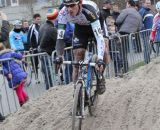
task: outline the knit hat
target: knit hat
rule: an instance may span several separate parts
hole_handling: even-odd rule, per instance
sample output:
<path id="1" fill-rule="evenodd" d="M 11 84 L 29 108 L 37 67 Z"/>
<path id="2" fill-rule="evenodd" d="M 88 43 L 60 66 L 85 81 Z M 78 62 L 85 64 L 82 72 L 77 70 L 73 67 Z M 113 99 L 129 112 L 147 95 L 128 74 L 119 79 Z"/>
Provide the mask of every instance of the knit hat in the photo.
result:
<path id="1" fill-rule="evenodd" d="M 47 19 L 49 20 L 53 20 L 57 18 L 58 14 L 58 10 L 57 9 L 49 8 L 47 14 Z"/>

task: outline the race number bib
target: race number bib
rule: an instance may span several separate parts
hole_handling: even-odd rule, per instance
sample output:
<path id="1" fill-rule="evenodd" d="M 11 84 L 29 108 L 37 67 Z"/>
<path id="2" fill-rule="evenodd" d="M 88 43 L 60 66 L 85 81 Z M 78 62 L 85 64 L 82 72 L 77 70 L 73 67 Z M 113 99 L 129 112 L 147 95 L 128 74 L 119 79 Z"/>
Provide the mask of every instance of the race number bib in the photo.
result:
<path id="1" fill-rule="evenodd" d="M 100 24 L 99 20 L 94 21 L 96 22 L 91 23 L 92 29 L 94 33 L 95 37 L 98 37 L 102 35 L 101 25 Z"/>
<path id="2" fill-rule="evenodd" d="M 58 35 L 57 39 L 63 39 L 64 37 L 65 30 L 61 29 L 58 29 Z"/>

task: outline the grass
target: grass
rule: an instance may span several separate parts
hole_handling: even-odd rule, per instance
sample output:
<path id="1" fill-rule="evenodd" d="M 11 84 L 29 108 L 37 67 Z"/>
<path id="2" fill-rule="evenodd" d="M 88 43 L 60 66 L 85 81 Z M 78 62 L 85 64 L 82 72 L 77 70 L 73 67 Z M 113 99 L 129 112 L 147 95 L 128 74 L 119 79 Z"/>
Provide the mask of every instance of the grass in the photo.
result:
<path id="1" fill-rule="evenodd" d="M 142 61 L 140 62 L 139 62 L 135 64 L 130 67 L 129 66 L 129 71 L 132 71 L 142 66 L 147 65 Z"/>

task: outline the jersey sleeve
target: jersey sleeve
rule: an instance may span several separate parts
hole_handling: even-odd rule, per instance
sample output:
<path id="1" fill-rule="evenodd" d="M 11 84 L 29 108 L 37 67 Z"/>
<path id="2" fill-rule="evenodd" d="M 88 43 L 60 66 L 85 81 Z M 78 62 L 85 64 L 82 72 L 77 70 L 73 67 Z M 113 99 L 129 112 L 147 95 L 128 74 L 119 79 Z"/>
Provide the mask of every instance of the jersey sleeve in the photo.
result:
<path id="1" fill-rule="evenodd" d="M 58 23 L 57 38 L 56 45 L 57 55 L 62 55 L 64 50 L 64 37 L 66 26 L 68 20 L 67 19 L 67 13 L 65 9 L 65 7 L 63 8 L 62 9 L 59 14 L 58 19 Z"/>
<path id="2" fill-rule="evenodd" d="M 92 23 L 93 22 L 99 19 L 98 13 L 94 7 L 90 5 L 83 5 L 82 13 L 85 15 L 86 19 Z"/>
<path id="3" fill-rule="evenodd" d="M 64 39 L 64 35 L 66 27 L 66 25 L 68 21 L 67 16 L 67 12 L 65 7 L 64 7 L 60 10 L 58 18 L 58 30 L 57 39 Z"/>
<path id="4" fill-rule="evenodd" d="M 67 24 L 68 20 L 67 14 L 68 16 L 68 12 L 66 8 L 67 7 L 63 7 L 60 11 L 58 17 L 58 23 L 63 24 Z"/>
<path id="5" fill-rule="evenodd" d="M 101 21 L 97 20 L 91 23 L 91 25 L 92 29 L 96 39 L 97 43 L 98 57 L 98 59 L 102 59 L 103 60 L 104 53 L 105 49 L 105 43 L 102 32 L 100 22 Z"/>

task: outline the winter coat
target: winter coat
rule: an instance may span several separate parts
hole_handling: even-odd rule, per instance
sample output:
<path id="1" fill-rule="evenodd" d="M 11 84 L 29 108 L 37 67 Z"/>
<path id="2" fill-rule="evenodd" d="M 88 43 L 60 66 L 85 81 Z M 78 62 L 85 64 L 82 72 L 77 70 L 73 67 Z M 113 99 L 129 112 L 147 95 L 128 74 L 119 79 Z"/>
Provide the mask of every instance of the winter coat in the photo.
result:
<path id="1" fill-rule="evenodd" d="M 143 28 L 144 29 L 151 29 L 152 28 L 154 15 L 152 14 L 151 9 L 143 7 L 139 10 L 140 15 L 142 16 Z"/>
<path id="2" fill-rule="evenodd" d="M 6 61 L 2 62 L 3 66 L 3 73 L 7 78 L 9 85 L 10 88 L 18 87 L 16 86 L 18 85 L 27 78 L 27 73 L 25 72 L 24 71 L 21 67 L 21 65 L 14 60 L 8 60 L 10 61 Z M 22 55 L 23 54 L 13 52 L 13 51 L 9 49 L 5 49 L 5 50 L 0 51 L 0 59 L 12 58 L 20 60 L 23 58 Z M 8 74 L 12 74 L 12 79 L 10 79 L 8 78 Z"/>
<path id="3" fill-rule="evenodd" d="M 2 20 L 2 24 L 0 36 L 0 42 L 3 42 L 7 40 L 9 35 L 9 22 L 5 20 Z"/>
<path id="4" fill-rule="evenodd" d="M 50 21 L 47 20 L 40 28 L 39 31 L 39 40 L 38 40 L 39 42 L 41 51 L 45 51 L 46 52 L 50 55 L 51 55 L 53 50 L 55 50 L 56 43 L 57 37 L 57 30 L 54 26 L 54 24 Z"/>
<path id="5" fill-rule="evenodd" d="M 119 27 L 120 26 L 119 32 L 128 33 L 134 33 L 141 30 L 142 26 L 142 18 L 138 11 L 134 8 L 132 7 L 128 8 L 127 8 L 123 10 L 122 11 L 118 17 L 116 21 L 116 23 Z"/>
<path id="6" fill-rule="evenodd" d="M 112 16 L 110 9 L 101 9 L 100 12 L 100 16 L 101 14 L 103 18 L 105 21 L 107 17 Z"/>
<path id="7" fill-rule="evenodd" d="M 27 37 L 27 41 L 32 48 L 38 48 L 39 44 L 38 45 L 39 41 L 38 43 L 39 35 L 39 31 L 40 25 L 36 24 L 31 24 L 33 25 L 30 25 Z"/>
<path id="8" fill-rule="evenodd" d="M 9 40 L 11 48 L 12 49 L 18 51 L 24 50 L 24 36 L 22 32 L 21 31 L 19 32 L 15 32 L 13 29 L 9 34 Z"/>

